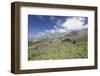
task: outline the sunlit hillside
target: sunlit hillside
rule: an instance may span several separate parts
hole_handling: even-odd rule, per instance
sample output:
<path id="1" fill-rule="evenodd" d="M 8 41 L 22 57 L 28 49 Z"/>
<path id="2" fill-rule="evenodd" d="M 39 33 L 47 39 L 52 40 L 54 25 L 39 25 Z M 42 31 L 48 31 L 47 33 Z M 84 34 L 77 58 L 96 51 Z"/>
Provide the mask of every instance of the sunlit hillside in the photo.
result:
<path id="1" fill-rule="evenodd" d="M 28 42 L 28 59 L 31 60 L 47 60 L 62 59 L 72 59 L 83 58 L 87 58 L 88 56 L 87 45 L 87 41 L 88 37 L 87 36 L 87 31 L 89 30 L 85 29 L 81 29 L 83 30 L 73 31 L 67 34 L 65 33 L 59 33 L 49 34 L 43 37 L 36 38 Z"/>

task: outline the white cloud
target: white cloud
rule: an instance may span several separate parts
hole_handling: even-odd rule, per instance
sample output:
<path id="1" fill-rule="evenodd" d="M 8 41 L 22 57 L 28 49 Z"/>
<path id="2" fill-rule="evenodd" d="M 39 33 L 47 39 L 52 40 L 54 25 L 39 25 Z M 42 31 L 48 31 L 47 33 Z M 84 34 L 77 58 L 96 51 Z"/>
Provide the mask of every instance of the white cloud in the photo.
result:
<path id="1" fill-rule="evenodd" d="M 61 25 L 56 25 L 52 28 L 54 29 L 46 30 L 42 31 L 44 32 L 39 32 L 37 35 L 38 37 L 43 36 L 47 34 L 52 34 L 57 32 L 60 33 L 66 33 L 64 32 L 69 33 L 71 29 L 72 30 L 80 30 L 84 28 L 88 28 L 88 24 L 84 25 L 83 26 L 85 19 L 84 17 L 70 17 L 72 18 L 67 18 L 65 22 L 61 24 L 60 24 L 60 20 L 59 19 L 57 24 L 59 24 Z M 53 22 L 54 17 L 50 17 Z"/>
<path id="2" fill-rule="evenodd" d="M 36 37 L 40 37 L 45 35 L 47 33 L 45 32 L 39 32 L 36 36 Z"/>
<path id="3" fill-rule="evenodd" d="M 73 17 L 74 18 L 67 19 L 62 25 L 62 27 L 68 30 L 78 30 L 83 29 L 83 24 L 85 23 L 81 20 L 83 20 L 83 18 Z"/>
<path id="4" fill-rule="evenodd" d="M 56 30 L 55 29 L 51 29 L 50 32 L 51 34 L 52 32 L 52 34 L 56 32 Z"/>
<path id="5" fill-rule="evenodd" d="M 57 28 L 57 32 L 62 33 L 66 32 L 68 30 L 59 28 L 58 30 Z"/>

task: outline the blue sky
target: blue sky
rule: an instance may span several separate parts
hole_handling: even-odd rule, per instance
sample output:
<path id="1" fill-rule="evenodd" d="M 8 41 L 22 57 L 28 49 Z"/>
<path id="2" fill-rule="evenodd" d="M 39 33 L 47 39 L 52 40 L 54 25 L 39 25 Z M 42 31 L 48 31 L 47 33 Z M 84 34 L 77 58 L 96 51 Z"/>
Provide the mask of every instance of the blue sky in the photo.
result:
<path id="1" fill-rule="evenodd" d="M 88 21 L 88 17 L 82 17 L 68 16 L 52 16 L 38 15 L 28 15 L 28 38 L 31 39 L 37 36 L 43 35 L 49 32 L 49 33 L 60 32 L 66 32 L 70 30 L 76 30 L 81 29 L 85 27 L 87 27 Z"/>

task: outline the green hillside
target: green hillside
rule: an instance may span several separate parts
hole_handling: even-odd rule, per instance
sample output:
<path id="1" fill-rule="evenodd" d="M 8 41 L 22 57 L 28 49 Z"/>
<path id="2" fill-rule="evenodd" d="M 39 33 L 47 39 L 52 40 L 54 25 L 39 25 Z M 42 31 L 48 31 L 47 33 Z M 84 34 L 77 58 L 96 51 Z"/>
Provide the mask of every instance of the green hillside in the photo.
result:
<path id="1" fill-rule="evenodd" d="M 54 34 L 49 36 L 45 38 L 41 38 L 35 41 L 36 40 L 32 40 L 32 41 L 27 44 L 29 44 L 28 47 L 29 45 L 28 52 L 28 59 L 31 60 L 48 60 L 63 59 L 73 59 L 82 58 L 86 58 L 88 57 L 87 44 L 87 31 L 86 29 L 82 29 L 84 30 L 75 31 L 68 34 L 62 34 L 64 35 L 60 34 L 62 35 L 58 34 Z"/>

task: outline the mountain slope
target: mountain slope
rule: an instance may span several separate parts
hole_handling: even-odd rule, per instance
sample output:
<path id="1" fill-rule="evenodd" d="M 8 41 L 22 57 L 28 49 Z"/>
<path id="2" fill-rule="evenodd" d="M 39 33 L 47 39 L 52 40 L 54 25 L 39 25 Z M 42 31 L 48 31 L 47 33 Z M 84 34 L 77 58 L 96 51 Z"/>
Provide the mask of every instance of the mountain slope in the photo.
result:
<path id="1" fill-rule="evenodd" d="M 29 42 L 28 55 L 28 59 L 31 60 L 44 60 L 59 59 L 70 59 L 83 58 L 87 58 L 87 29 L 81 29 L 83 30 L 74 31 L 70 31 L 72 32 L 65 34 L 67 33 L 58 33 L 50 34 L 44 37 L 40 38 L 36 40 L 32 40 L 32 42 Z"/>

